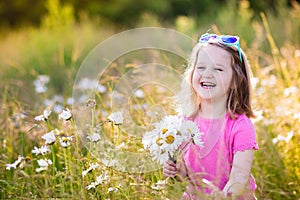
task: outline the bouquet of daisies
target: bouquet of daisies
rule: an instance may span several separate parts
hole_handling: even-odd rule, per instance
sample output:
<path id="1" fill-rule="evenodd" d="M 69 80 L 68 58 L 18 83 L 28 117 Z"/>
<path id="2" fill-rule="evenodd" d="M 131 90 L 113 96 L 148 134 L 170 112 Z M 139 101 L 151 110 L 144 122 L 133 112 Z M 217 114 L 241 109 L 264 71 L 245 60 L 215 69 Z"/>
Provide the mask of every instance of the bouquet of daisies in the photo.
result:
<path id="1" fill-rule="evenodd" d="M 203 143 L 201 137 L 203 133 L 199 131 L 197 124 L 189 120 L 187 120 L 182 117 L 169 115 L 164 117 L 160 122 L 154 123 L 154 129 L 145 133 L 142 140 L 145 149 L 150 151 L 151 156 L 152 154 L 153 160 L 158 161 L 161 165 L 169 159 L 176 161 L 175 155 L 180 150 L 180 146 L 184 143 L 189 144 L 192 142 L 196 145 L 202 147 Z"/>

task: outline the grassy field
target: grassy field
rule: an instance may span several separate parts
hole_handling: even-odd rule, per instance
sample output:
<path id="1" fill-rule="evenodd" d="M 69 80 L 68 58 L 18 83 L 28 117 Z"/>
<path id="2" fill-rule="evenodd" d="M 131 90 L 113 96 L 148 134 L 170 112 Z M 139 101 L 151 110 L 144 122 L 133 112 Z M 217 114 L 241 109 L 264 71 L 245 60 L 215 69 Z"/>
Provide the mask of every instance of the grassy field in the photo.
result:
<path id="1" fill-rule="evenodd" d="M 0 103 L 0 199 L 39 199 L 43 198 L 90 199 L 178 199 L 183 191 L 186 183 L 180 183 L 165 179 L 160 169 L 149 172 L 143 171 L 131 173 L 130 169 L 121 168 L 134 161 L 122 156 L 119 152 L 134 152 L 145 155 L 144 160 L 149 159 L 143 149 L 141 139 L 143 133 L 135 132 L 128 134 L 122 124 L 116 125 L 108 120 L 108 116 L 119 108 L 113 106 L 111 98 L 115 87 L 126 72 L 138 68 L 138 62 L 135 58 L 138 54 L 128 55 L 125 59 L 120 58 L 110 65 L 100 81 L 95 83 L 101 85 L 94 99 L 83 99 L 79 103 L 86 104 L 85 112 L 88 115 L 84 130 L 79 130 L 73 117 L 64 120 L 60 114 L 62 109 L 70 108 L 72 113 L 79 112 L 72 109 L 72 91 L 77 71 L 84 59 L 97 44 L 121 30 L 104 22 L 91 22 L 84 20 L 80 23 L 74 24 L 72 18 L 65 17 L 64 24 L 52 24 L 50 15 L 48 21 L 39 28 L 30 28 L 2 33 L 0 40 L 0 86 L 1 90 Z M 253 104 L 258 116 L 254 122 L 256 129 L 260 150 L 255 153 L 255 159 L 252 172 L 258 184 L 256 194 L 259 199 L 300 199 L 300 131 L 300 99 L 299 95 L 300 75 L 300 43 L 299 38 L 300 8 L 290 11 L 282 9 L 277 17 L 262 14 L 260 20 L 251 20 L 251 14 L 242 5 L 237 15 L 228 10 L 220 11 L 214 20 L 202 19 L 203 24 L 196 27 L 195 19 L 183 17 L 176 20 L 176 25 L 167 27 L 177 30 L 195 38 L 210 28 L 215 32 L 238 34 L 242 39 L 241 44 L 248 56 L 253 70 Z M 158 85 L 143 85 L 129 97 L 129 113 L 123 113 L 124 118 L 130 118 L 145 131 L 149 125 L 164 115 L 174 113 L 170 97 L 174 94 Z M 171 66 L 179 73 L 183 72 L 183 60 L 179 60 L 163 52 L 151 52 L 158 61 Z M 140 26 L 162 26 L 156 18 L 150 15 L 141 20 Z M 81 88 L 89 91 L 94 82 L 86 81 Z M 49 134 L 47 140 L 41 137 L 48 133 L 54 133 L 56 140 L 52 142 Z M 52 109 L 52 114 L 43 113 L 44 109 Z M 34 118 L 43 114 L 41 122 Z M 36 150 L 44 145 L 44 149 Z M 89 140 L 84 136 L 90 135 Z M 99 141 L 97 135 L 101 136 Z"/>

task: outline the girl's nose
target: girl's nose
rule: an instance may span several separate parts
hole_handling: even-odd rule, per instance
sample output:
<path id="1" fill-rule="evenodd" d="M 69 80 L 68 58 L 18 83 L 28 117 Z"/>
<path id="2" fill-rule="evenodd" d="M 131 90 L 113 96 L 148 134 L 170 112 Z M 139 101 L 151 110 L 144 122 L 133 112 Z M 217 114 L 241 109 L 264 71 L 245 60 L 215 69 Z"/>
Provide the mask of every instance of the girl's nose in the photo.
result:
<path id="1" fill-rule="evenodd" d="M 202 76 L 204 77 L 208 77 L 209 78 L 213 76 L 213 73 L 211 69 L 210 68 L 206 68 L 204 72 L 203 70 Z"/>

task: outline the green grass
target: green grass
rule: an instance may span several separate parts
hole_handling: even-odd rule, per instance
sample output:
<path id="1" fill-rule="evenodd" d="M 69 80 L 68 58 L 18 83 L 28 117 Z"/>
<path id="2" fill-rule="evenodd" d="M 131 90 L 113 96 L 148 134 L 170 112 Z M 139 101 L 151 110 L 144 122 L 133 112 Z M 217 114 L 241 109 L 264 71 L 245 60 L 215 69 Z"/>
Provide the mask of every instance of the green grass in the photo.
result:
<path id="1" fill-rule="evenodd" d="M 2 35 L 0 46 L 1 92 L 0 107 L 0 199 L 32 199 L 51 198 L 98 199 L 176 199 L 180 197 L 186 183 L 179 183 L 171 180 L 159 190 L 153 187 L 159 180 L 164 180 L 161 170 L 145 173 L 131 173 L 121 172 L 100 162 L 96 158 L 104 156 L 103 152 L 112 148 L 103 141 L 87 144 L 91 149 L 104 148 L 96 156 L 84 146 L 84 142 L 77 137 L 80 133 L 75 127 L 72 121 L 64 122 L 58 119 L 58 115 L 52 112 L 47 123 L 34 121 L 34 117 L 40 114 L 47 107 L 42 103 L 47 99 L 51 99 L 56 95 L 60 95 L 64 98 L 62 102 L 55 102 L 67 108 L 66 98 L 71 97 L 75 75 L 82 61 L 97 44 L 118 31 L 115 27 L 104 23 L 98 27 L 87 21 L 54 30 L 48 27 L 25 29 Z M 277 18 L 273 16 L 261 17 L 262 21 L 251 21 L 248 13 L 238 12 L 244 17 L 236 19 L 236 25 L 231 25 L 231 20 L 235 15 L 230 11 L 220 11 L 215 20 L 204 22 L 211 25 L 214 31 L 237 33 L 241 35 L 242 43 L 251 63 L 254 77 L 258 77 L 258 83 L 253 89 L 253 105 L 258 110 L 262 110 L 262 116 L 255 124 L 260 150 L 255 153 L 255 158 L 252 172 L 256 179 L 258 186 L 256 193 L 258 199 L 300 199 L 300 193 L 300 149 L 299 145 L 300 135 L 300 100 L 299 95 L 300 58 L 299 37 L 290 37 L 299 35 L 299 9 L 292 12 L 281 10 L 285 17 Z M 118 132 L 118 127 L 107 121 L 107 114 L 116 108 L 111 107 L 110 94 L 124 73 L 138 66 L 134 60 L 136 53 L 115 61 L 100 81 L 108 90 L 104 93 L 96 93 L 96 107 L 89 110 L 89 117 L 93 115 L 94 122 L 89 121 L 85 133 L 102 130 L 101 134 L 114 144 L 119 143 L 121 151 L 142 152 L 141 138 L 135 136 L 143 133 L 134 132 L 130 135 L 123 131 Z M 146 93 L 144 98 L 131 97 L 129 103 L 130 116 L 135 124 L 146 127 L 167 113 L 174 113 L 171 99 L 172 93 L 157 86 L 144 85 L 140 88 Z M 57 140 L 53 145 L 51 153 L 37 156 L 31 153 L 34 146 L 39 147 L 45 143 L 41 136 L 56 128 L 62 130 L 67 135 L 75 137 L 68 148 L 62 148 Z M 47 94 L 37 94 L 34 89 L 33 82 L 39 74 L 50 75 Z M 159 52 L 157 59 L 161 63 L 171 65 L 179 72 L 183 71 L 183 62 L 164 52 Z M 194 37 L 208 27 L 185 26 L 185 20 L 178 20 L 174 29 L 184 29 Z M 13 163 L 19 155 L 25 156 L 25 165 L 21 168 L 6 170 L 4 164 Z M 51 159 L 53 163 L 48 170 L 36 172 L 37 160 L 42 158 Z M 87 190 L 87 186 L 102 174 L 108 174 L 108 180 L 94 189 Z M 100 167 L 82 177 L 81 172 L 95 162 L 99 163 Z M 278 135 L 287 136 L 291 131 L 293 135 L 289 141 L 272 142 Z M 112 152 L 108 161 L 118 157 L 118 152 Z M 108 188 L 119 188 L 116 192 L 108 192 Z M 121 157 L 123 162 L 130 162 L 127 157 Z M 292 86 L 299 90 L 293 93 Z M 139 105 L 149 105 L 146 109 Z M 21 117 L 22 112 L 25 116 Z"/>

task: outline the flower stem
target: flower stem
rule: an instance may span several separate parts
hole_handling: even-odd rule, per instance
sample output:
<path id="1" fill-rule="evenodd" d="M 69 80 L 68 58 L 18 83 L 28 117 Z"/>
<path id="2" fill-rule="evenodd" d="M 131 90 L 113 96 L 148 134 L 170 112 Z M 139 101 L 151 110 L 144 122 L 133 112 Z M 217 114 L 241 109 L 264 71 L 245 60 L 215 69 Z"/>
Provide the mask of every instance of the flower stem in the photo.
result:
<path id="1" fill-rule="evenodd" d="M 52 160 L 52 169 L 53 183 L 53 190 L 55 189 L 56 183 L 55 171 L 56 167 L 56 158 L 55 149 L 54 145 L 51 145 Z"/>

